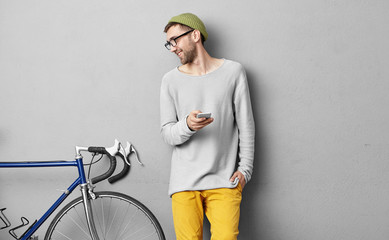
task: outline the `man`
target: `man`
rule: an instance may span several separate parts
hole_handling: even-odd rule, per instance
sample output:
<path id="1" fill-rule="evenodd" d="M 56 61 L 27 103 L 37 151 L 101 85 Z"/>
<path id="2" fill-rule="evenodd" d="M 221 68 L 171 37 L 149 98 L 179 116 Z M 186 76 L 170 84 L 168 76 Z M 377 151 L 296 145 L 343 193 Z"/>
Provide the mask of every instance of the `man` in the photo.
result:
<path id="1" fill-rule="evenodd" d="M 182 64 L 164 75 L 161 86 L 161 134 L 165 142 L 173 146 L 169 194 L 172 198 L 173 216 L 177 240 L 203 239 L 203 217 L 205 213 L 211 225 L 212 240 L 237 240 L 242 189 L 251 177 L 253 167 L 254 147 L 254 121 L 245 71 L 240 64 L 230 60 L 213 58 L 206 51 L 203 44 L 208 38 L 208 34 L 202 21 L 195 14 L 185 13 L 172 18 L 165 28 L 167 39 L 166 48 L 178 56 Z M 212 117 L 196 117 L 201 112 L 210 112 Z"/>

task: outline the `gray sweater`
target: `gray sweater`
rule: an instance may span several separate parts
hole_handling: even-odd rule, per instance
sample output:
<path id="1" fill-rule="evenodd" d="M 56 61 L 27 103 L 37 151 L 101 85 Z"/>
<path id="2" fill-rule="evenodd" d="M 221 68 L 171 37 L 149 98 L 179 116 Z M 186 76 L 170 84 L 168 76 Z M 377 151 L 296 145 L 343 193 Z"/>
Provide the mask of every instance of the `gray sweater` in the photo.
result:
<path id="1" fill-rule="evenodd" d="M 160 97 L 161 129 L 161 134 L 165 142 L 173 146 L 169 192 L 170 196 L 177 192 L 189 190 L 202 190 L 220 188 L 234 188 L 238 183 L 229 181 L 237 166 L 239 171 L 244 174 L 246 182 L 250 180 L 253 168 L 255 128 L 248 86 L 245 72 L 241 64 L 225 59 L 223 65 L 216 70 L 203 76 L 192 76 L 182 73 L 176 68 L 165 74 L 162 80 Z M 199 110 L 203 112 L 211 112 L 214 120 L 211 124 L 198 131 L 192 131 L 187 127 L 186 119 L 189 113 L 194 110 Z"/>

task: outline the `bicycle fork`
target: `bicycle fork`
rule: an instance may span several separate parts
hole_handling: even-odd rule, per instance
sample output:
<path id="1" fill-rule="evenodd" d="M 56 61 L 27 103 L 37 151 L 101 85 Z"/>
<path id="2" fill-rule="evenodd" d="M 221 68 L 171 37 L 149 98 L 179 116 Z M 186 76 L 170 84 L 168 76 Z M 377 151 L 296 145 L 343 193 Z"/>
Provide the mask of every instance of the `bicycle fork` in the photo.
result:
<path id="1" fill-rule="evenodd" d="M 81 185 L 81 189 L 83 200 L 84 207 L 87 224 L 90 235 L 92 240 L 99 240 L 99 239 L 95 225 L 91 203 L 92 200 L 88 197 L 89 191 L 88 193 L 89 187 L 87 183 Z"/>

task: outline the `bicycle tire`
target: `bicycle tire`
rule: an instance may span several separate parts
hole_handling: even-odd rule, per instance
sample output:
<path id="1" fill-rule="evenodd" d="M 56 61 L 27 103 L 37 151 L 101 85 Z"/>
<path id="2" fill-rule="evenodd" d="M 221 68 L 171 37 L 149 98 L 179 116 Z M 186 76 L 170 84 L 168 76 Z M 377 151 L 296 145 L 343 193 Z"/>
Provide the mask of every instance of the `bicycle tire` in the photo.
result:
<path id="1" fill-rule="evenodd" d="M 100 240 L 129 240 L 133 239 L 140 240 L 166 240 L 163 231 L 157 219 L 148 208 L 134 198 L 124 194 L 116 192 L 95 192 L 96 199 L 91 201 L 94 221 Z M 59 212 L 52 221 L 47 231 L 44 240 L 50 240 L 72 239 L 76 240 L 91 239 L 87 226 L 82 197 L 78 197 L 69 203 L 63 208 Z"/>

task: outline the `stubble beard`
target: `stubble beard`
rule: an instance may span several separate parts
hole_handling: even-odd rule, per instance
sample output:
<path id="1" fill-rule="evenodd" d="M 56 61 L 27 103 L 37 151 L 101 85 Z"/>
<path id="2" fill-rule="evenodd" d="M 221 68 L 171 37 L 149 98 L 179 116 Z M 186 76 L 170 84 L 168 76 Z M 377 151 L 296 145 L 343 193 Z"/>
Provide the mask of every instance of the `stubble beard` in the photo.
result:
<path id="1" fill-rule="evenodd" d="M 192 44 L 188 50 L 183 50 L 182 58 L 180 58 L 180 60 L 183 66 L 184 65 L 189 63 L 193 63 L 193 62 L 197 56 L 196 46 Z"/>

